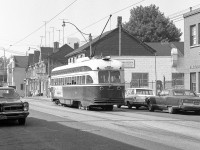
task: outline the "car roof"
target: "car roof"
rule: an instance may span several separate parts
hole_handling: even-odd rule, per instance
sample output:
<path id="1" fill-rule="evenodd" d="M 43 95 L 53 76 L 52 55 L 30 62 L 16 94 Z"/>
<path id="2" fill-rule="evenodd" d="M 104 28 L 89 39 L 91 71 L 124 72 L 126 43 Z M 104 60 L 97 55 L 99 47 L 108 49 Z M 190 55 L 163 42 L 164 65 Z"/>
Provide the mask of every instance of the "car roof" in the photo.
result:
<path id="1" fill-rule="evenodd" d="M 186 89 L 165 89 L 165 90 L 178 91 L 190 91 L 192 90 Z M 164 90 L 163 89 L 163 91 L 164 91 Z"/>
<path id="2" fill-rule="evenodd" d="M 153 89 L 145 88 L 127 88 L 127 90 L 130 89 L 142 89 L 147 90 L 151 90 Z"/>
<path id="3" fill-rule="evenodd" d="M 0 87 L 0 90 L 13 90 L 15 88 L 9 87 Z"/>

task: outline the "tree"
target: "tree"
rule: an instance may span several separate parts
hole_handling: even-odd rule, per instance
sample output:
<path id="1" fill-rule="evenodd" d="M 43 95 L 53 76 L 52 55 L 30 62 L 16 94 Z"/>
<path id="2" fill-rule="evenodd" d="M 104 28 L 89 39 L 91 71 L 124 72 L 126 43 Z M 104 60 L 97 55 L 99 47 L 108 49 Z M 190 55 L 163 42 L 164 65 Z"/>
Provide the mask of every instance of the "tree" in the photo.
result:
<path id="1" fill-rule="evenodd" d="M 5 59 L 4 61 L 4 57 L 0 57 L 0 71 L 1 69 L 5 69 L 6 68 L 10 60 L 10 59 L 5 57 Z M 5 66 L 4 64 L 5 62 Z M 5 68 L 4 68 L 4 67 L 5 67 Z"/>
<path id="2" fill-rule="evenodd" d="M 149 5 L 151 6 L 142 7 L 144 6 L 139 6 L 136 8 L 131 9 L 130 13 L 130 17 L 129 22 L 128 22 L 122 25 L 126 30 L 139 39 L 144 42 L 156 42 L 167 41 L 169 42 L 180 41 L 180 37 L 182 34 L 182 32 L 172 23 L 174 22 L 169 20 L 171 19 L 165 17 L 164 14 L 159 11 L 159 7 L 157 7 L 154 5 Z"/>

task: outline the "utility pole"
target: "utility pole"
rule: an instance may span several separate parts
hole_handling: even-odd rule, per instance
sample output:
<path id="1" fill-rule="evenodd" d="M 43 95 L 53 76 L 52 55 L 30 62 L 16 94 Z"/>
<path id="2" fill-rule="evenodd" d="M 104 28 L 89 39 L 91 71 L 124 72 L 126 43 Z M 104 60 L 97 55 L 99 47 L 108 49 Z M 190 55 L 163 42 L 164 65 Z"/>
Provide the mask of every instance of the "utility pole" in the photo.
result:
<path id="1" fill-rule="evenodd" d="M 49 37 L 49 48 L 50 46 L 50 31 L 48 31 Z"/>
<path id="2" fill-rule="evenodd" d="M 5 47 L 4 49 L 4 62 L 3 75 L 3 82 L 4 84 L 4 80 L 5 68 Z"/>
<path id="3" fill-rule="evenodd" d="M 58 42 L 60 43 L 60 31 L 62 30 L 57 30 L 59 33 L 59 38 Z"/>
<path id="4" fill-rule="evenodd" d="M 45 23 L 45 48 L 46 46 L 46 21 L 44 21 Z"/>
<path id="5" fill-rule="evenodd" d="M 53 29 L 53 30 L 52 34 L 53 32 L 52 37 L 53 37 L 52 40 L 54 44 L 54 27 L 49 27 Z"/>
<path id="6" fill-rule="evenodd" d="M 65 23 L 63 19 L 63 26 L 62 24 L 63 30 L 63 46 L 64 44 L 64 31 Z"/>
<path id="7" fill-rule="evenodd" d="M 43 36 L 40 36 L 41 38 L 40 51 L 40 59 L 39 57 L 40 60 L 39 61 L 41 62 L 41 52 L 42 42 Z M 45 37 L 45 39 L 46 39 L 46 38 Z"/>

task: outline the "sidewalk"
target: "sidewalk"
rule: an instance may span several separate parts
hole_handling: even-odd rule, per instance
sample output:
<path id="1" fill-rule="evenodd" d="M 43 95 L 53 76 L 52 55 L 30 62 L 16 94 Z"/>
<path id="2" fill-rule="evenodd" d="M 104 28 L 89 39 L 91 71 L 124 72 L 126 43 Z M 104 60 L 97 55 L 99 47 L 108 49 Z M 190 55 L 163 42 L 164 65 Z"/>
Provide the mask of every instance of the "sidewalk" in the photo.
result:
<path id="1" fill-rule="evenodd" d="M 24 97 L 24 99 L 29 99 L 42 100 L 51 101 L 51 98 L 49 98 L 45 96 L 33 96 L 31 97 Z"/>

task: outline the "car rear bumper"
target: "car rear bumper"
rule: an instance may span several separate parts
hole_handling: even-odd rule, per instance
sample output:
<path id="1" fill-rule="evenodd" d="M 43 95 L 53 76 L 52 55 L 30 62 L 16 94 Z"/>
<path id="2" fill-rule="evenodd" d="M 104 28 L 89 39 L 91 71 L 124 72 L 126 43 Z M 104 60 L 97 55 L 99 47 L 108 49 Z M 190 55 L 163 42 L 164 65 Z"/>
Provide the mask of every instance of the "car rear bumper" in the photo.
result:
<path id="1" fill-rule="evenodd" d="M 21 112 L 0 112 L 0 120 L 13 120 L 11 119 L 15 120 L 14 119 L 26 118 L 29 114 L 29 112 L 25 111 Z"/>
<path id="2" fill-rule="evenodd" d="M 180 109 L 186 111 L 198 111 L 199 110 L 200 112 L 200 105 L 183 105 L 179 106 Z"/>

